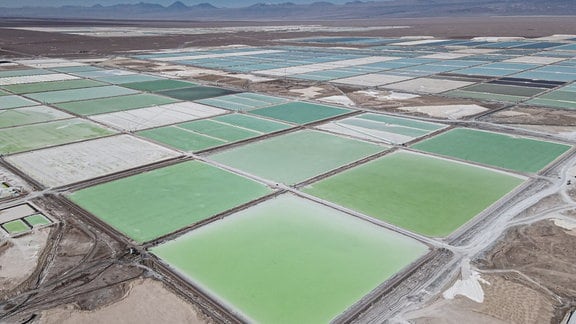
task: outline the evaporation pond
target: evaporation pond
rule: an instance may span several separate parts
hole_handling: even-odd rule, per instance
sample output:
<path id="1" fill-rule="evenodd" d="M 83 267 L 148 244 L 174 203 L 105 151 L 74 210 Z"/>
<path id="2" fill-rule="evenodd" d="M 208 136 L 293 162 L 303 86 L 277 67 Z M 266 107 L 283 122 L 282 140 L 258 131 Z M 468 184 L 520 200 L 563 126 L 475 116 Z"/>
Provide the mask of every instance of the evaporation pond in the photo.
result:
<path id="1" fill-rule="evenodd" d="M 51 91 L 66 90 L 103 86 L 108 84 L 91 80 L 79 79 L 81 80 L 69 80 L 59 81 L 41 82 L 29 84 L 17 84 L 5 86 L 1 87 L 3 88 L 17 94 L 22 94 Z"/>
<path id="2" fill-rule="evenodd" d="M 158 256 L 183 276 L 233 310 L 243 315 L 249 321 L 259 323 L 328 323 L 379 285 L 426 253 L 429 248 L 417 241 L 322 205 L 290 195 L 283 195 L 192 231 L 183 236 L 151 249 L 152 253 Z"/>
<path id="3" fill-rule="evenodd" d="M 92 100 L 79 101 L 63 103 L 55 105 L 57 107 L 79 115 L 89 115 L 109 113 L 155 106 L 174 103 L 179 101 L 173 99 L 152 94 L 136 94 L 134 95 L 130 95 L 96 99 Z"/>
<path id="4" fill-rule="evenodd" d="M 417 144 L 412 148 L 453 157 L 522 172 L 538 172 L 572 147 L 568 145 L 497 133 L 467 129 L 455 129 Z"/>
<path id="5" fill-rule="evenodd" d="M 69 118 L 74 117 L 68 114 L 52 108 L 44 106 L 33 106 L 31 107 L 24 107 L 0 111 L 0 128 L 19 126 L 28 124 L 44 122 L 54 120 Z"/>
<path id="6" fill-rule="evenodd" d="M 196 87 L 174 89 L 170 90 L 164 90 L 157 93 L 173 98 L 190 101 L 203 99 L 221 96 L 230 94 L 235 93 L 235 91 L 219 88 L 214 87 L 194 86 Z"/>
<path id="7" fill-rule="evenodd" d="M 32 215 L 25 217 L 26 222 L 28 222 L 31 226 L 35 227 L 45 225 L 51 224 L 51 221 L 41 214 L 34 214 L 36 215 Z"/>
<path id="8" fill-rule="evenodd" d="M 239 147 L 220 153 L 211 156 L 211 158 L 219 162 L 268 179 L 291 184 L 297 183 L 384 150 L 386 147 L 370 143 L 315 131 L 305 130 L 271 138 L 255 143 Z"/>
<path id="9" fill-rule="evenodd" d="M 193 161 L 173 165 L 81 190 L 72 194 L 71 199 L 77 204 L 119 231 L 138 242 L 146 242 L 167 234 L 263 196 L 271 192 L 265 185 L 200 162 Z"/>
<path id="10" fill-rule="evenodd" d="M 82 140 L 90 139 L 115 134 L 112 130 L 107 129 L 97 124 L 79 119 L 69 119 L 67 120 L 55 121 L 43 123 L 0 129 L 0 154 L 6 154 L 19 152 L 57 145 L 69 143 Z"/>
<path id="11" fill-rule="evenodd" d="M 165 90 L 175 89 L 196 86 L 196 84 L 184 81 L 178 80 L 171 80 L 167 79 L 165 80 L 160 80 L 139 82 L 133 83 L 123 84 L 123 86 L 129 88 L 142 91 L 146 91 L 153 92 Z"/>
<path id="12" fill-rule="evenodd" d="M 301 124 L 306 124 L 346 114 L 351 112 L 351 110 L 342 108 L 324 105 L 314 104 L 303 102 L 292 102 L 285 104 L 263 108 L 252 110 L 251 113 L 254 114 L 283 121 Z"/>
<path id="13" fill-rule="evenodd" d="M 9 233 L 12 234 L 18 234 L 29 230 L 30 228 L 21 220 L 17 219 L 6 223 L 1 226 Z"/>
<path id="14" fill-rule="evenodd" d="M 427 236 L 445 237 L 523 182 L 525 178 L 441 158 L 430 157 L 415 153 L 397 152 L 383 157 L 360 166 L 353 168 L 304 188 L 306 192 L 384 221 Z"/>

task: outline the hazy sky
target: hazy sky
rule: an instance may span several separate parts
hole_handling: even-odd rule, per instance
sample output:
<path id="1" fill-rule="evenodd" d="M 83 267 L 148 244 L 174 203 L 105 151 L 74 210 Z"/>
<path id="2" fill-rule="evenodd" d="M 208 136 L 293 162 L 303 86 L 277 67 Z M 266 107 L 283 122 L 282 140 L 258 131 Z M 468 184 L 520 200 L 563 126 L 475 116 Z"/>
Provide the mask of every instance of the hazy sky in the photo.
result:
<path id="1" fill-rule="evenodd" d="M 74 5 L 91 6 L 96 4 L 111 5 L 121 3 L 136 3 L 141 2 L 152 3 L 156 3 L 164 5 L 169 5 L 177 0 L 16 0 L 0 0 L 0 7 L 14 7 L 31 6 L 54 7 L 65 5 Z M 303 3 L 309 3 L 321 0 L 181 0 L 184 4 L 191 5 L 208 2 L 218 7 L 240 7 L 254 4 L 259 2 L 268 3 L 280 3 L 284 2 Z M 329 0 L 330 2 L 337 3 L 344 3 L 353 0 Z"/>

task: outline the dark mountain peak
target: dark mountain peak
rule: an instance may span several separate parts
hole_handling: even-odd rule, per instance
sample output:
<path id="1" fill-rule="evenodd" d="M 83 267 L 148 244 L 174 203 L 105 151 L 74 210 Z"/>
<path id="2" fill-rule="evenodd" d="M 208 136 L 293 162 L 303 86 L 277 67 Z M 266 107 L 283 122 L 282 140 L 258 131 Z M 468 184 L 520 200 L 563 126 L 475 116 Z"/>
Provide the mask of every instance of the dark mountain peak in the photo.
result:
<path id="1" fill-rule="evenodd" d="M 248 7 L 249 8 L 261 8 L 270 6 L 270 4 L 262 3 L 258 2 L 260 3 L 256 3 Z"/>
<path id="2" fill-rule="evenodd" d="M 167 9 L 174 10 L 185 10 L 189 8 L 185 5 L 185 4 L 180 1 L 176 1 L 167 7 Z"/>
<path id="3" fill-rule="evenodd" d="M 318 1 L 310 4 L 311 7 L 331 7 L 336 5 L 330 2 L 324 1 Z"/>
<path id="4" fill-rule="evenodd" d="M 162 10 L 164 9 L 163 5 L 150 3 L 140 2 L 141 3 L 133 4 L 119 4 L 108 6 L 101 6 L 97 8 L 101 9 L 120 10 L 137 10 L 142 11 L 140 10 L 151 11 Z"/>
<path id="5" fill-rule="evenodd" d="M 353 1 L 347 2 L 344 4 L 347 6 L 358 6 L 363 5 L 372 4 L 375 2 L 373 1 L 365 1 L 355 0 L 357 1 Z"/>
<path id="6" fill-rule="evenodd" d="M 151 3 L 140 2 L 134 6 L 137 6 L 143 8 L 152 9 L 156 9 L 161 10 L 159 9 L 165 8 L 163 6 L 159 4 Z"/>
<path id="7" fill-rule="evenodd" d="M 200 4 L 190 7 L 191 8 L 206 10 L 218 9 L 219 8 L 215 6 L 210 3 L 200 3 Z"/>
<path id="8" fill-rule="evenodd" d="M 257 3 L 247 8 L 276 8 L 289 7 L 298 6 L 294 3 L 290 2 L 285 2 L 283 3 L 276 4 L 266 3 Z"/>

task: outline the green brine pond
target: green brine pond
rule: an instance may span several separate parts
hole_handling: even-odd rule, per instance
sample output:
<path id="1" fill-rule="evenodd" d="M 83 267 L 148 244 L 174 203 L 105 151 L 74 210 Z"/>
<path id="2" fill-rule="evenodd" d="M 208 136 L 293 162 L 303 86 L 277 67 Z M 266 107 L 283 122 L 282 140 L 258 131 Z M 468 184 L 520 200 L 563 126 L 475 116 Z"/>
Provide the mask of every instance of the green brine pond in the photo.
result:
<path id="1" fill-rule="evenodd" d="M 383 282 L 428 252 L 428 247 L 417 241 L 322 205 L 291 195 L 283 195 L 192 231 L 174 240 L 150 249 L 153 253 L 200 288 L 249 321 L 261 323 L 328 323 Z"/>

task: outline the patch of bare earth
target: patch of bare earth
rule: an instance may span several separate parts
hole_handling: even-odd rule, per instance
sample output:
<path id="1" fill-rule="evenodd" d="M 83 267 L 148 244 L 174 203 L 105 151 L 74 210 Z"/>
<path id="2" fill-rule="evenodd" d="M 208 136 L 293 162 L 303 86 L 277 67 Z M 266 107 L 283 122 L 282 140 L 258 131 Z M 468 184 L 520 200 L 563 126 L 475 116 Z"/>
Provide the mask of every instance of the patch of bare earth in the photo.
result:
<path id="1" fill-rule="evenodd" d="M 458 119 L 475 115 L 497 108 L 501 108 L 501 104 L 482 104 L 482 106 L 476 106 L 477 102 L 468 99 L 450 98 L 428 95 L 416 95 L 394 91 L 378 90 L 355 90 L 346 94 L 356 105 L 361 107 L 375 110 L 392 112 L 425 117 L 446 118 L 450 118 L 452 114 Z M 472 109 L 459 109 L 459 113 L 455 114 L 453 108 L 457 106 L 466 108 L 468 106 Z M 441 106 L 448 106 L 444 108 Z"/>
<path id="2" fill-rule="evenodd" d="M 421 309 L 405 314 L 404 318 L 418 324 L 463 323 L 471 324 L 482 323 L 509 323 L 526 324 L 559 323 L 568 311 L 576 306 L 576 237 L 573 230 L 563 228 L 555 225 L 554 221 L 546 220 L 527 225 L 511 228 L 502 240 L 475 262 L 485 282 L 481 283 L 485 298 L 481 304 L 459 295 L 451 301 L 440 297 Z"/>
<path id="3" fill-rule="evenodd" d="M 278 79 L 270 81 L 253 83 L 249 85 L 249 90 L 257 92 L 261 92 L 273 95 L 276 95 L 288 97 L 296 97 L 305 100 L 331 96 L 342 95 L 342 92 L 336 87 L 330 84 L 305 81 L 301 81 L 286 79 Z"/>
<path id="4" fill-rule="evenodd" d="M 549 196 L 545 197 L 532 206 L 528 208 L 520 214 L 517 218 L 529 217 L 537 215 L 547 211 L 548 210 L 557 206 L 560 206 L 565 204 L 564 200 L 560 194 L 554 194 Z"/>
<path id="5" fill-rule="evenodd" d="M 151 279 L 137 279 L 126 285 L 123 298 L 115 302 L 93 310 L 83 310 L 76 304 L 69 304 L 42 312 L 38 323 L 45 324 L 63 324 L 82 323 L 86 324 L 113 323 L 183 323 L 198 324 L 210 322 L 200 311 L 164 287 L 162 283 Z"/>
<path id="6" fill-rule="evenodd" d="M 481 283 L 484 293 L 484 303 L 478 303 L 465 297 L 459 296 L 452 300 L 439 299 L 428 307 L 410 313 L 406 318 L 417 324 L 457 324 L 464 323 L 473 324 L 477 323 L 496 324 L 512 323 L 525 324 L 537 324 L 549 322 L 553 314 L 553 300 L 531 288 L 513 275 L 485 274 L 481 278 L 488 283 Z"/>
<path id="7" fill-rule="evenodd" d="M 511 229 L 503 240 L 497 245 L 479 263 L 483 269 L 513 269 L 521 272 L 563 299 L 568 304 L 576 304 L 576 248 L 576 237 L 566 229 L 556 226 L 553 221 L 546 220 L 529 225 Z"/>
<path id="8" fill-rule="evenodd" d="M 36 268 L 38 260 L 48 240 L 50 229 L 44 228 L 16 238 L 10 238 L 0 243 L 0 292 L 5 292 L 14 289 L 30 276 Z"/>
<path id="9" fill-rule="evenodd" d="M 576 131 L 574 127 L 576 126 L 576 111 L 572 111 L 559 109 L 544 109 L 540 107 L 521 106 L 499 111 L 482 118 L 484 121 L 514 126 L 536 131 L 546 132 L 559 135 L 570 138 L 576 138 Z"/>
<path id="10" fill-rule="evenodd" d="M 487 297 L 483 303 L 479 305 L 477 311 L 507 323 L 515 323 L 536 324 L 550 322 L 550 319 L 554 317 L 554 308 L 555 300 L 543 293 L 523 278 L 514 273 L 509 274 L 500 274 L 484 275 L 483 278 L 491 284 L 483 284 L 483 288 Z"/>

